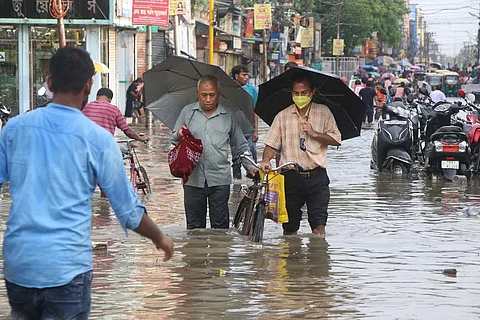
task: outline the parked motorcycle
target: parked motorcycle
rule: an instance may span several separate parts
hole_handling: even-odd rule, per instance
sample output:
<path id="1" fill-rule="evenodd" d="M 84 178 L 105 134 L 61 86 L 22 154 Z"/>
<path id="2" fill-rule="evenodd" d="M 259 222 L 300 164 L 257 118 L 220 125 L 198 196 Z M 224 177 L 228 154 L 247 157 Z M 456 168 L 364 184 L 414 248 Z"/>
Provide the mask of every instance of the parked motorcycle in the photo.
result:
<path id="1" fill-rule="evenodd" d="M 36 107 L 37 108 L 39 108 L 47 106 L 51 101 L 51 99 L 49 99 L 47 95 L 47 91 L 45 87 L 41 87 L 37 92 Z"/>
<path id="2" fill-rule="evenodd" d="M 428 119 L 425 132 L 425 169 L 428 177 L 441 174 L 445 179 L 450 180 L 456 175 L 465 175 L 468 179 L 471 175 L 470 168 L 470 149 L 467 136 L 464 131 L 461 123 L 452 123 L 452 117 L 461 110 L 468 109 L 469 107 L 453 103 L 445 102 L 439 102 L 434 105 L 432 116 Z"/>
<path id="3" fill-rule="evenodd" d="M 11 114 L 11 110 L 4 104 L 0 100 L 0 130 L 4 127 L 8 120 Z"/>
<path id="4" fill-rule="evenodd" d="M 413 125 L 410 113 L 407 106 L 400 101 L 395 101 L 383 106 L 382 111 L 382 118 L 378 121 L 378 126 L 372 141 L 371 150 L 372 155 L 371 168 L 381 171 L 386 171 L 401 175 L 409 174 L 413 162 L 412 158 L 413 148 Z M 413 95 L 409 100 L 413 101 Z"/>
<path id="5" fill-rule="evenodd" d="M 468 106 L 469 105 L 475 112 L 466 113 L 464 117 L 464 130 L 467 134 L 469 144 L 471 149 L 470 170 L 473 174 L 480 174 L 480 121 L 478 118 L 478 109 L 475 104 L 475 95 L 470 93 L 466 94 L 463 90 L 458 90 L 458 96 L 462 98 Z"/>

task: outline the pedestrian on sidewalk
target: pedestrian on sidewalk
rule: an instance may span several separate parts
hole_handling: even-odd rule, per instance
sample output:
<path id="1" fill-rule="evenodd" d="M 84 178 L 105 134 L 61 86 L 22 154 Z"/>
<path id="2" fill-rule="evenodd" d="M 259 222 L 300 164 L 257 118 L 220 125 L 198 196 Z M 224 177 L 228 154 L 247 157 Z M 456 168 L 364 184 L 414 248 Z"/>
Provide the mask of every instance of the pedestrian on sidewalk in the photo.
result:
<path id="1" fill-rule="evenodd" d="M 275 155 L 275 150 L 282 146 L 281 163 L 293 161 L 298 163 L 303 168 L 301 172 L 291 171 L 284 172 L 285 184 L 286 206 L 290 222 L 283 224 L 284 235 L 294 234 L 298 231 L 302 217 L 302 208 L 306 203 L 309 223 L 313 234 L 325 235 L 325 228 L 328 216 L 328 206 L 330 197 L 329 180 L 327 173 L 327 149 L 329 145 L 337 146 L 341 145 L 341 136 L 332 113 L 326 105 L 318 104 L 312 101 L 315 91 L 312 78 L 301 76 L 292 79 L 292 96 L 294 104 L 277 114 L 264 141 L 265 147 L 260 169 L 267 173 L 270 169 L 270 161 Z"/>
<path id="2" fill-rule="evenodd" d="M 249 153 L 250 148 L 238 123 L 237 116 L 218 103 L 220 83 L 215 76 L 208 75 L 201 78 L 198 82 L 198 101 L 183 108 L 175 125 L 170 141 L 175 145 L 183 138 L 185 129 L 189 129 L 193 136 L 201 140 L 203 145 L 203 153 L 188 180 L 183 186 L 184 192 L 184 202 L 186 217 L 187 229 L 206 228 L 207 201 L 208 205 L 211 228 L 229 228 L 229 209 L 228 204 L 230 193 L 230 185 L 232 181 L 230 165 L 228 158 L 228 148 L 230 143 L 240 154 Z M 245 161 L 244 165 L 251 174 L 255 174 L 256 170 L 253 166 Z"/>
<path id="3" fill-rule="evenodd" d="M 243 89 L 249 93 L 252 98 L 253 107 L 254 109 L 258 98 L 258 91 L 256 87 L 248 83 L 249 75 L 247 66 L 242 65 L 238 65 L 233 67 L 231 71 L 231 76 Z M 244 135 L 249 145 L 251 154 L 254 161 L 257 162 L 257 156 L 256 143 L 258 140 L 258 117 L 254 111 L 253 113 L 253 119 L 248 119 L 253 125 L 253 131 L 245 134 Z M 234 179 L 242 179 L 241 167 L 241 163 L 235 163 L 233 166 L 233 175 Z M 231 146 L 231 150 L 232 158 L 238 157 L 238 153 L 234 146 Z"/>
<path id="4" fill-rule="evenodd" d="M 87 102 L 93 82 L 94 66 L 88 53 L 84 49 L 68 46 L 58 50 L 50 60 L 50 74 L 47 79 L 48 88 L 53 92 L 53 101 L 46 107 L 32 111 L 11 119 L 8 125 L 0 134 L 0 185 L 9 181 L 12 201 L 3 243 L 4 276 L 13 319 L 88 319 L 91 302 L 92 272 L 92 250 L 91 233 L 92 213 L 90 200 L 97 184 L 103 188 L 118 219 L 125 232 L 129 229 L 152 240 L 156 248 L 165 251 L 165 260 L 170 259 L 173 253 L 173 243 L 148 217 L 145 206 L 140 202 L 126 174 L 119 148 L 111 134 L 88 119 L 80 112 Z"/>
<path id="5" fill-rule="evenodd" d="M 137 96 L 139 88 L 138 87 L 142 85 L 143 85 L 143 79 L 141 78 L 137 78 L 131 83 L 127 89 L 126 96 L 126 102 L 125 115 L 124 113 L 125 118 L 135 117 L 132 120 L 133 123 L 135 121 L 136 117 L 134 112 L 135 104 L 137 101 L 138 96 Z"/>

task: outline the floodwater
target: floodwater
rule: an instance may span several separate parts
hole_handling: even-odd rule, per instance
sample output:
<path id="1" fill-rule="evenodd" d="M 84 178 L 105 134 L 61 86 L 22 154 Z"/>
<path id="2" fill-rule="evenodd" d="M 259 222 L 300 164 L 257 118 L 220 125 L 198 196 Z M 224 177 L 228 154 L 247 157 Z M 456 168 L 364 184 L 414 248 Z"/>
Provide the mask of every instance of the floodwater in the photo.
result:
<path id="1" fill-rule="evenodd" d="M 462 215 L 462 208 L 473 205 L 480 206 L 480 179 L 472 180 L 466 185 L 455 185 L 451 182 L 427 181 L 417 169 L 407 179 L 374 172 L 369 168 L 369 149 L 374 130 L 366 128 L 360 137 L 345 142 L 341 148 L 329 150 L 329 174 L 331 182 L 331 204 L 326 239 L 310 235 L 307 221 L 303 220 L 299 236 L 281 236 L 281 226 L 267 220 L 263 244 L 253 244 L 232 229 L 227 231 L 209 230 L 186 232 L 185 227 L 181 183 L 169 175 L 165 157 L 169 149 L 167 129 L 156 125 L 149 132 L 153 139 L 150 146 L 139 146 L 138 153 L 150 176 L 153 193 L 142 197 L 148 208 L 150 215 L 176 243 L 175 257 L 169 262 L 162 262 L 162 254 L 156 251 L 151 243 L 132 232 L 126 238 L 105 200 L 99 198 L 98 191 L 93 198 L 93 241 L 108 243 L 108 251 L 94 252 L 94 275 L 91 319 L 356 319 L 480 319 L 480 280 L 480 219 Z M 9 194 L 5 190 L 0 196 L 0 231 L 4 230 L 10 202 Z M 0 318 L 8 318 L 9 309 L 4 284 L 0 281 Z M 441 272 L 448 268 L 458 269 L 455 278 Z M 238 186 L 232 192 L 232 212 L 236 203 Z"/>

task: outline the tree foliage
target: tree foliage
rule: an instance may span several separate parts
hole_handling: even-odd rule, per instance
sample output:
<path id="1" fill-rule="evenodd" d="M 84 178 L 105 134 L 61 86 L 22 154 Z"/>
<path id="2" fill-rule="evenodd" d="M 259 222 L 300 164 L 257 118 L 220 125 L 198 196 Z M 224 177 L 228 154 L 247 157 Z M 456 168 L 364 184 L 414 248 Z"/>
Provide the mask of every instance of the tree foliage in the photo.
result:
<path id="1" fill-rule="evenodd" d="M 401 26 L 403 23 L 405 15 L 409 13 L 404 0 L 339 0 L 338 2 L 334 0 L 295 0 L 295 10 L 301 14 L 311 14 L 315 16 L 317 21 L 322 24 L 322 45 L 327 53 L 331 50 L 332 39 L 337 38 L 337 22 L 339 22 L 340 28 L 340 38 L 345 39 L 345 53 L 349 56 L 355 46 L 364 44 L 366 38 L 370 38 L 373 32 L 376 32 L 378 40 L 385 44 L 392 46 L 397 46 L 402 38 L 402 33 Z"/>

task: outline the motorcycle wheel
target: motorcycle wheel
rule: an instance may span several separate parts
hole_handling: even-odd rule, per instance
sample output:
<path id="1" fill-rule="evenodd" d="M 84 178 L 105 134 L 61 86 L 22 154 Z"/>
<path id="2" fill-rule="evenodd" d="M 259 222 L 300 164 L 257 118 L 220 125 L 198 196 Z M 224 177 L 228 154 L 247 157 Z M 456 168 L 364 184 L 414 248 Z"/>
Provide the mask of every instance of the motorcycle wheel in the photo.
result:
<path id="1" fill-rule="evenodd" d="M 406 166 L 402 163 L 397 161 L 394 161 L 392 164 L 391 172 L 395 175 L 406 175 L 408 174 L 408 170 Z"/>

